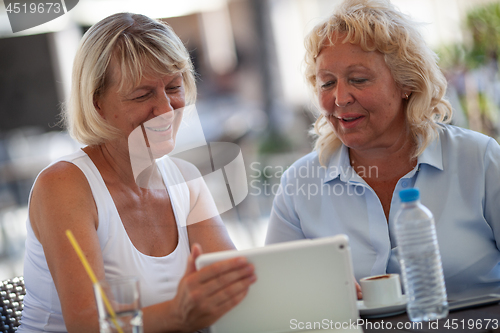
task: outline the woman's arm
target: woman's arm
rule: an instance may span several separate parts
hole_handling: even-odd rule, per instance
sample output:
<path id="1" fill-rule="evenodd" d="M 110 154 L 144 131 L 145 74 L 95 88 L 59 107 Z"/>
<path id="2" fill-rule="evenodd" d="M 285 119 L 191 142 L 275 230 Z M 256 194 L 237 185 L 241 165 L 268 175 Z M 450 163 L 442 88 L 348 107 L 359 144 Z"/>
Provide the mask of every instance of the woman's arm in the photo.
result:
<path id="1" fill-rule="evenodd" d="M 91 280 L 88 276 L 65 234 L 67 228 L 72 231 L 79 243 L 98 279 L 104 279 L 104 271 L 102 255 L 96 231 L 98 226 L 97 211 L 90 187 L 83 173 L 75 165 L 65 162 L 59 162 L 41 173 L 34 186 L 30 203 L 30 219 L 34 233 L 43 247 L 48 266 L 55 284 L 61 304 L 64 319 L 69 332 L 98 332 L 97 313 Z"/>
<path id="2" fill-rule="evenodd" d="M 144 312 L 144 326 L 145 332 L 161 332 L 156 328 L 163 327 L 172 332 L 193 332 L 209 326 L 241 301 L 246 295 L 251 284 L 256 281 L 253 265 L 248 264 L 245 258 L 236 258 L 212 264 L 197 271 L 195 265 L 195 260 L 202 252 L 202 248 L 207 252 L 221 251 L 235 248 L 219 215 L 212 196 L 199 171 L 195 166 L 183 160 L 173 159 L 186 180 L 190 195 L 190 212 L 186 222 L 191 250 L 184 277 L 180 281 L 176 296 L 172 301 L 150 307 L 148 312 Z"/>
<path id="3" fill-rule="evenodd" d="M 302 231 L 299 217 L 295 209 L 293 200 L 294 200 L 293 193 L 299 193 L 295 188 L 297 181 L 296 183 L 293 178 L 289 180 L 289 173 L 287 170 L 283 175 L 280 181 L 280 187 L 275 198 L 274 197 L 265 243 L 268 244 L 297 240 L 306 238 Z"/>
<path id="4" fill-rule="evenodd" d="M 30 219 L 36 236 L 42 244 L 45 254 L 59 297 L 66 326 L 69 332 L 98 332 L 98 323 L 96 305 L 91 281 L 65 234 L 66 229 L 71 229 L 98 279 L 105 279 L 102 255 L 97 234 L 98 220 L 96 206 L 86 178 L 77 167 L 69 163 L 61 162 L 49 168 L 40 175 L 34 187 L 30 205 Z M 210 325 L 231 308 L 242 300 L 246 293 L 250 284 L 254 282 L 253 267 L 242 258 L 229 260 L 206 267 L 198 272 L 193 264 L 201 252 L 200 245 L 194 245 L 184 277 L 180 281 L 176 296 L 173 300 L 154 305 L 143 309 L 145 332 L 192 332 Z"/>
<path id="5" fill-rule="evenodd" d="M 216 263 L 197 271 L 195 265 L 195 260 L 201 253 L 201 247 L 196 243 L 192 249 L 184 276 L 181 280 L 175 298 L 171 301 L 154 305 L 145 309 L 144 314 L 144 331 L 149 333 L 156 332 L 193 332 L 209 326 L 246 297 L 249 287 L 256 279 L 253 273 L 253 266 L 248 264 L 245 258 L 234 258 Z"/>
<path id="6" fill-rule="evenodd" d="M 497 247 L 500 251 L 500 218 L 498 205 L 500 201 L 500 146 L 494 139 L 490 139 L 484 156 L 485 174 L 485 189 L 484 212 L 486 221 L 488 222 L 493 231 L 495 238 Z"/>

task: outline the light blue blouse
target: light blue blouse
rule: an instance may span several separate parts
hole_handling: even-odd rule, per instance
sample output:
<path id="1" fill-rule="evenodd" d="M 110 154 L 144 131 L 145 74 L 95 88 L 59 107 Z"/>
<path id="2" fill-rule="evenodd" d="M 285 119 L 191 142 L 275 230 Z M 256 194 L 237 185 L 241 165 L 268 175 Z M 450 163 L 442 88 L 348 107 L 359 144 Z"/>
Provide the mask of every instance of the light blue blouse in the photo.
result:
<path id="1" fill-rule="evenodd" d="M 313 152 L 296 161 L 282 176 L 280 189 L 274 201 L 267 235 L 266 244 L 309 238 L 324 237 L 342 233 L 349 236 L 355 276 L 357 280 L 366 276 L 400 272 L 394 233 L 394 218 L 400 207 L 398 191 L 412 186 L 420 188 L 421 201 L 434 214 L 446 285 L 449 299 L 493 292 L 500 292 L 500 183 L 500 146 L 494 139 L 472 131 L 449 125 L 443 125 L 439 131 L 439 135 L 419 157 L 417 166 L 398 181 L 392 199 L 388 224 L 381 203 L 375 193 L 350 165 L 348 147 L 342 146 L 333 154 L 326 168 L 320 166 L 317 153 Z M 375 176 L 376 168 L 365 170 Z"/>

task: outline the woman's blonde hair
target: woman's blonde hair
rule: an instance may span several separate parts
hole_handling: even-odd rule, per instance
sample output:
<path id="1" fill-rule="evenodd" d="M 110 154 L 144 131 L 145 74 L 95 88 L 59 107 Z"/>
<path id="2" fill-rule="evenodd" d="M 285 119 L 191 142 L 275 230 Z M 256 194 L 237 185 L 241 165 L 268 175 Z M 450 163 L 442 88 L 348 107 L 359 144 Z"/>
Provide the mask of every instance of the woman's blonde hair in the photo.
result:
<path id="1" fill-rule="evenodd" d="M 94 101 L 105 92 L 109 85 L 111 72 L 109 64 L 112 58 L 121 73 L 121 82 L 119 82 L 119 89 L 136 87 L 145 75 L 171 75 L 182 72 L 186 95 L 186 104 L 193 104 L 196 99 L 196 89 L 194 69 L 188 52 L 182 42 L 169 25 L 140 14 L 120 13 L 109 16 L 94 25 L 85 33 L 81 41 L 74 61 L 72 77 L 72 87 L 69 101 L 64 111 L 64 119 L 69 132 L 73 138 L 86 145 L 95 145 L 117 138 L 120 134 L 117 129 L 108 124 L 101 116 L 94 106 Z"/>
<path id="2" fill-rule="evenodd" d="M 379 51 L 384 55 L 385 61 L 396 83 L 400 86 L 412 91 L 406 104 L 406 117 L 410 128 L 411 134 L 417 145 L 414 157 L 421 154 L 437 134 L 438 122 L 450 122 L 452 114 L 451 105 L 444 97 L 448 83 L 437 64 L 437 56 L 427 45 L 418 31 L 415 23 L 407 16 L 398 11 L 389 1 L 381 0 L 345 0 L 335 12 L 323 22 L 314 27 L 305 39 L 306 54 L 305 59 L 305 76 L 316 97 L 314 103 L 319 107 L 317 99 L 318 93 L 316 83 L 316 59 L 323 47 L 334 44 L 336 35 L 346 35 L 342 42 L 360 45 L 364 51 Z M 321 163 L 325 165 L 333 152 L 340 147 L 341 143 L 324 117 L 320 114 L 316 121 L 312 132 L 316 137 L 314 149 L 318 152 Z"/>

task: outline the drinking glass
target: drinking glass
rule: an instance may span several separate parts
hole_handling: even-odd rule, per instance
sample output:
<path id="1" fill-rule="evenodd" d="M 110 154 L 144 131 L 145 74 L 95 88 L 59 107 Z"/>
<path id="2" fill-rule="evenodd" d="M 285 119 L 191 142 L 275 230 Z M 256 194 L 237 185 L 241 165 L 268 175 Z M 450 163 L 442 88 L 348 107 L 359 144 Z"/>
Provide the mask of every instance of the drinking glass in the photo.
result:
<path id="1" fill-rule="evenodd" d="M 142 312 L 140 306 L 140 296 L 138 279 L 134 277 L 124 277 L 120 278 L 100 281 L 94 285 L 94 290 L 97 306 L 99 319 L 100 333 L 110 333 L 114 332 L 123 333 L 143 333 L 142 316 Z"/>

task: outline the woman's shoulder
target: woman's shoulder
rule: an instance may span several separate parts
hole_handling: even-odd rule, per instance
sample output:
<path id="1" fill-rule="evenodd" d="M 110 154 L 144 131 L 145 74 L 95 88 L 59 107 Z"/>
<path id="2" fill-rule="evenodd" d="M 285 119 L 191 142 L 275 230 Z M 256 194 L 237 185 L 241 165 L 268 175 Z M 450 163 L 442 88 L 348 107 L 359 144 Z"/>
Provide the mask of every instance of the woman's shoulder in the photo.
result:
<path id="1" fill-rule="evenodd" d="M 464 159 L 480 161 L 490 152 L 494 152 L 496 155 L 500 154 L 500 147 L 497 141 L 493 138 L 484 134 L 468 129 L 450 125 L 442 125 L 440 131 L 439 137 L 441 142 L 441 149 L 443 150 L 443 154 L 446 155 L 451 159 L 457 159 L 462 160 Z"/>
<path id="2" fill-rule="evenodd" d="M 47 223 L 59 223 L 55 216 L 69 216 L 77 211 L 81 215 L 88 213 L 96 215 L 96 211 L 91 210 L 96 207 L 90 186 L 84 173 L 74 164 L 67 161 L 62 160 L 54 163 L 43 170 L 38 176 L 33 186 L 29 200 L 30 220 L 34 230 L 41 226 L 47 226 Z"/>
<path id="3" fill-rule="evenodd" d="M 57 159 L 39 173 L 34 182 L 32 193 L 34 194 L 51 195 L 54 193 L 58 193 L 62 194 L 67 193 L 68 197 L 80 194 L 85 192 L 80 191 L 83 189 L 90 191 L 90 186 L 86 176 L 79 165 L 82 163 L 91 163 L 90 159 L 84 151 L 78 150 L 77 152 L 61 157 Z"/>
<path id="4" fill-rule="evenodd" d="M 68 161 L 61 160 L 52 164 L 40 172 L 34 184 L 34 191 L 41 188 L 43 192 L 49 192 L 56 190 L 61 190 L 72 191 L 82 186 L 88 186 L 88 181 L 80 168 L 74 164 Z"/>
<path id="5" fill-rule="evenodd" d="M 81 170 L 75 163 L 77 159 L 86 157 L 87 155 L 81 150 L 76 152 L 59 158 L 53 162 L 41 171 L 37 177 L 35 183 L 54 183 L 56 184 L 62 182 L 66 183 L 74 181 L 78 181 L 82 177 L 84 178 L 83 172 Z"/>
<path id="6" fill-rule="evenodd" d="M 488 144 L 493 138 L 482 133 L 477 132 L 473 130 L 447 124 L 448 125 L 441 125 L 440 136 L 442 138 L 446 138 L 451 144 L 461 146 L 463 145 L 468 146 L 487 146 Z"/>

